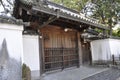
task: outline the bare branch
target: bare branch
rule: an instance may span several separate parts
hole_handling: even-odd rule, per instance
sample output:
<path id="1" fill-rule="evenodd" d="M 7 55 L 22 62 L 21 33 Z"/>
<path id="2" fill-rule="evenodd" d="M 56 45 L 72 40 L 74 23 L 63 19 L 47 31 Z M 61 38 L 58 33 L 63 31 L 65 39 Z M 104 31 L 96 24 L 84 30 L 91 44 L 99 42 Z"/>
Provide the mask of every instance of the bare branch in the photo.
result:
<path id="1" fill-rule="evenodd" d="M 5 7 L 2 0 L 0 0 L 2 7 L 3 5 L 3 7 L 5 11 Z"/>
<path id="2" fill-rule="evenodd" d="M 13 5 L 13 3 L 8 0 L 7 1 L 12 7 Z"/>

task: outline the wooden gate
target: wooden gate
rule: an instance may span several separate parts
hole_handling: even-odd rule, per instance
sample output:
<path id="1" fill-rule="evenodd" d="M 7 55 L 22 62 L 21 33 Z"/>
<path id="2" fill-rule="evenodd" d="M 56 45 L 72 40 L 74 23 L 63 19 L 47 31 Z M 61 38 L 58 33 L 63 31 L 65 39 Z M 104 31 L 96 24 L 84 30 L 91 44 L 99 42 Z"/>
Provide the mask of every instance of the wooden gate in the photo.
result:
<path id="1" fill-rule="evenodd" d="M 42 29 L 41 30 L 41 31 L 43 35 L 44 41 L 43 40 L 44 44 L 44 48 L 43 61 L 43 68 L 44 72 L 49 71 L 55 70 L 58 69 L 62 69 L 74 66 L 78 66 L 78 54 L 77 39 L 76 33 L 75 31 L 71 31 L 65 32 L 62 28 L 58 27 L 53 27 L 49 26 L 51 27 L 45 27 Z"/>

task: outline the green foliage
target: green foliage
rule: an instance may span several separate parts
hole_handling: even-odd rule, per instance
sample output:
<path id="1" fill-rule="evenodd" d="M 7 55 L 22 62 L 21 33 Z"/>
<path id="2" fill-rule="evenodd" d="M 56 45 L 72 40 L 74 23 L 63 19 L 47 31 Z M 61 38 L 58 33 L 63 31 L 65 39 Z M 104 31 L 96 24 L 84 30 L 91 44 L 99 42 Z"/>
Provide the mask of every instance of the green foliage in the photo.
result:
<path id="1" fill-rule="evenodd" d="M 74 9 L 79 11 L 87 9 L 84 13 L 84 14 L 89 13 L 90 13 L 90 10 L 92 14 L 91 17 L 99 20 L 99 22 L 109 27 L 110 29 L 110 36 L 112 33 L 112 27 L 114 27 L 116 23 L 120 20 L 120 0 L 50 0 L 52 1 L 59 4 L 63 4 L 65 6 L 69 8 Z M 95 4 L 93 5 L 95 6 L 91 5 L 92 7 L 87 6 L 88 4 L 86 3 L 90 3 Z M 114 36 L 114 31 L 113 34 Z"/>
<path id="2" fill-rule="evenodd" d="M 119 21 L 120 13 L 120 0 L 92 0 L 92 4 L 93 2 L 96 6 L 94 7 L 96 7 L 94 12 L 92 16 L 92 17 L 97 19 L 101 22 L 100 23 L 104 24 L 110 28 L 110 33 L 109 33 L 111 36 L 112 32 L 112 26 L 113 28 L 118 21 Z"/>
<path id="3" fill-rule="evenodd" d="M 74 9 L 78 11 L 80 11 L 85 7 L 86 3 L 88 0 L 50 0 L 52 1 L 59 4 L 63 4 L 65 6 L 69 8 Z"/>
<path id="4" fill-rule="evenodd" d="M 118 29 L 113 31 L 113 36 L 115 36 L 120 37 L 120 28 L 118 28 Z"/>
<path id="5" fill-rule="evenodd" d="M 22 69 L 22 80 L 31 80 L 31 72 L 29 67 L 27 66 L 25 65 L 27 64 L 23 64 Z"/>
<path id="6" fill-rule="evenodd" d="M 120 17 L 119 13 L 120 15 L 120 0 L 50 0 L 52 1 L 59 4 L 62 4 L 67 7 L 73 9 L 77 9 L 75 10 L 81 11 L 83 9 L 89 9 L 88 10 L 90 13 L 90 9 L 93 14 L 91 17 L 98 19 L 100 22 L 101 23 L 107 25 L 105 26 L 113 27 L 117 22 L 119 17 Z M 91 10 L 88 6 L 88 8 L 87 7 L 86 5 L 88 5 L 87 2 L 91 3 L 89 2 L 92 1 L 90 2 L 96 5 L 92 7 L 91 6 Z"/>
<path id="7" fill-rule="evenodd" d="M 120 9 L 120 1 L 118 0 L 119 1 L 115 0 L 92 0 L 92 1 L 96 6 L 96 11 L 94 13 L 93 17 L 99 19 L 101 23 L 105 24 L 110 27 L 113 27 L 116 23 L 118 20 L 117 19 L 119 18 L 119 14 L 118 16 Z"/>

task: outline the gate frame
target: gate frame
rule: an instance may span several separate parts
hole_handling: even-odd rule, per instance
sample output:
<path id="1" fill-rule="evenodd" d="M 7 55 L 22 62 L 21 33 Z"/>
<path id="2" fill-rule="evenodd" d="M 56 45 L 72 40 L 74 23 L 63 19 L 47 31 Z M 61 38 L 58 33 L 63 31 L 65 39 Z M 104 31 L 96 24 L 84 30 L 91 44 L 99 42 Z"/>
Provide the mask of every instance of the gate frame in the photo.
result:
<path id="1" fill-rule="evenodd" d="M 78 65 L 76 65 L 76 67 L 80 67 L 81 64 L 82 66 L 82 52 L 81 43 L 80 36 L 80 32 L 76 31 L 75 30 L 75 34 L 76 40 L 75 38 L 76 42 L 75 45 L 76 43 L 76 47 L 74 47 L 78 50 L 76 51 L 78 55 Z M 41 54 L 40 57 L 41 55 L 41 57 L 40 61 L 41 59 L 40 64 L 41 64 L 40 69 L 43 69 L 41 70 L 40 71 L 41 74 L 45 73 L 45 61 L 44 48 L 44 36 L 41 32 L 41 35 L 40 35 L 42 38 L 39 37 L 39 39 L 41 39 L 41 44 L 42 44 L 41 47 L 41 52 L 40 50 Z M 47 71 L 47 72 L 51 72 L 52 71 Z M 62 69 L 61 67 L 62 70 L 66 68 L 64 68 Z M 55 70 L 51 70 L 53 71 Z M 60 27 L 60 26 L 59 25 L 59 27 Z M 64 56 L 63 55 L 63 57 L 64 57 Z M 39 40 L 39 41 L 40 41 L 40 40 Z"/>

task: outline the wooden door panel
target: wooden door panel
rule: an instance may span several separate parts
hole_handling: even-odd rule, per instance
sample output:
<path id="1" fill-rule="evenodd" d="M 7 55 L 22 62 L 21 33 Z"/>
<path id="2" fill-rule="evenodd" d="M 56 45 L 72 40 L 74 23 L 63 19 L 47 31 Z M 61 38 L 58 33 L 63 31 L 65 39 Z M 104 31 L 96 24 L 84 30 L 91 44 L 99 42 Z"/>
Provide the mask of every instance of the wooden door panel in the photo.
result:
<path id="1" fill-rule="evenodd" d="M 44 27 L 44 28 L 40 30 L 43 35 L 44 41 L 44 57 L 45 61 L 44 59 L 45 63 L 44 61 L 45 68 L 44 68 L 45 70 L 43 71 L 49 71 L 53 70 L 66 68 L 72 66 L 76 66 L 78 63 L 77 64 L 78 60 L 78 55 L 76 45 L 76 33 L 73 31 L 63 32 L 65 31 L 61 28 L 53 27 Z"/>

